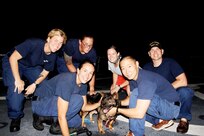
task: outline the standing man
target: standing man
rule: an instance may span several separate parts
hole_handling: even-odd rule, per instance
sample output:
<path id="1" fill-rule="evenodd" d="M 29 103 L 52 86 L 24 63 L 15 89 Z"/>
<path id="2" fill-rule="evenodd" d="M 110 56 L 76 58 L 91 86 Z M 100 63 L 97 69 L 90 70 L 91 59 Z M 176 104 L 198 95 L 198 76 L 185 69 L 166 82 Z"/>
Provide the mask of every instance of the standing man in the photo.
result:
<path id="1" fill-rule="evenodd" d="M 84 33 L 80 39 L 69 39 L 65 46 L 63 47 L 62 51 L 61 56 L 59 55 L 57 59 L 57 68 L 59 73 L 68 72 L 73 72 L 75 73 L 80 63 L 85 60 L 89 60 L 96 65 L 97 57 L 95 49 L 93 48 L 94 40 L 93 36 L 89 33 Z M 89 83 L 89 92 L 90 94 L 94 94 L 95 92 L 95 87 L 94 89 L 95 83 L 95 75 L 94 75 Z"/>
<path id="2" fill-rule="evenodd" d="M 130 131 L 128 132 L 127 136 L 143 136 L 145 129 L 145 119 L 154 125 L 158 123 L 159 119 L 168 120 L 172 119 L 177 118 L 180 110 L 179 101 L 179 97 L 172 85 L 163 77 L 156 73 L 139 68 L 139 63 L 133 57 L 127 56 L 122 58 L 120 62 L 120 67 L 123 74 L 129 81 L 131 93 L 130 92 L 130 97 L 128 97 L 124 100 L 121 101 L 121 106 L 125 106 L 129 105 L 129 108 L 113 108 L 106 114 L 112 116 L 117 113 L 122 114 L 129 117 L 129 127 Z"/>
<path id="3" fill-rule="evenodd" d="M 8 117 L 12 120 L 10 126 L 10 132 L 20 131 L 20 125 L 21 119 L 24 115 L 23 111 L 24 103 L 25 98 L 22 92 L 25 89 L 25 96 L 33 93 L 38 85 L 48 76 L 49 72 L 53 70 L 54 68 L 56 58 L 56 54 L 55 52 L 59 50 L 66 41 L 67 39 L 66 33 L 59 29 L 52 29 L 48 34 L 46 41 L 41 39 L 28 39 L 16 46 L 16 47 L 6 54 L 6 56 L 2 59 L 3 73 L 2 72 L 4 85 L 8 87 L 8 91 L 6 97 L 8 109 Z M 29 81 L 30 85 L 25 88 L 25 82 L 23 81 L 22 77 L 25 77 Z"/>
<path id="4" fill-rule="evenodd" d="M 180 120 L 179 124 L 177 128 L 177 132 L 180 133 L 184 133 L 188 132 L 189 124 L 189 122 L 192 118 L 191 109 L 192 103 L 192 99 L 194 95 L 194 91 L 190 88 L 186 85 L 188 85 L 187 78 L 184 71 L 180 65 L 174 60 L 169 58 L 163 58 L 164 50 L 159 42 L 155 41 L 149 44 L 149 49 L 148 54 L 149 56 L 152 60 L 152 62 L 147 63 L 143 68 L 157 73 L 161 75 L 167 79 L 173 86 L 176 90 L 179 95 L 181 102 L 181 107 L 179 117 L 178 117 Z M 171 122 L 168 120 L 166 121 L 164 120 L 162 121 L 156 125 L 153 126 L 153 129 L 158 130 L 160 130 L 164 128 L 163 126 L 165 123 L 166 122 Z"/>

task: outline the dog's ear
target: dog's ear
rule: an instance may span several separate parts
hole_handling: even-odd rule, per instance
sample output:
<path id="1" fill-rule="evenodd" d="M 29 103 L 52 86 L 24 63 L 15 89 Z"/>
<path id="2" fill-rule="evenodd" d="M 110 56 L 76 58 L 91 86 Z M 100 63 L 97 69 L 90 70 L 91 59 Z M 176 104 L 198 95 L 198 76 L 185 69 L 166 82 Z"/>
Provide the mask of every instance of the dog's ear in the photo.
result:
<path id="1" fill-rule="evenodd" d="M 95 93 L 97 94 L 91 94 L 93 95 L 88 94 L 86 95 L 87 97 L 87 101 L 91 103 L 92 104 L 99 102 L 101 98 L 102 97 L 100 93 Z"/>
<path id="2" fill-rule="evenodd" d="M 103 95 L 101 103 L 102 106 L 107 104 L 106 103 L 107 101 L 105 100 L 109 98 L 107 97 L 110 96 L 109 93 L 103 93 Z"/>
<path id="3" fill-rule="evenodd" d="M 94 102 L 95 100 L 95 103 L 99 102 L 102 96 L 101 94 L 97 92 L 94 97 L 95 97 Z"/>
<path id="4" fill-rule="evenodd" d="M 88 94 L 86 96 L 88 101 L 91 97 L 91 96 L 92 95 Z"/>

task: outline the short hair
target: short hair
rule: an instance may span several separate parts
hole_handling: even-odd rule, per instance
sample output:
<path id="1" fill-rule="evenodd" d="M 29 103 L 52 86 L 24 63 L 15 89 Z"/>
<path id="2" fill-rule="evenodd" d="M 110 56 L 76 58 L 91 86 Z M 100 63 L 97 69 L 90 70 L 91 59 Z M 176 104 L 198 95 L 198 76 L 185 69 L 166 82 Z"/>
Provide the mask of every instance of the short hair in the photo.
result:
<path id="1" fill-rule="evenodd" d="M 84 66 L 83 65 L 87 63 L 92 65 L 94 67 L 94 71 L 95 71 L 95 67 L 94 63 L 87 59 L 84 60 L 80 63 L 78 68 L 80 69 Z"/>
<path id="2" fill-rule="evenodd" d="M 124 56 L 126 57 L 122 57 L 122 60 L 121 58 L 120 62 L 124 60 L 129 59 L 135 61 L 137 60 L 133 57 L 131 56 Z"/>
<path id="3" fill-rule="evenodd" d="M 110 50 L 108 49 L 113 49 L 118 53 L 119 52 L 118 48 L 114 45 L 112 45 L 107 49 Z"/>
<path id="4" fill-rule="evenodd" d="M 67 39 L 66 33 L 62 30 L 57 28 L 54 28 L 56 29 L 53 29 L 48 33 L 48 37 L 51 38 L 54 36 L 62 36 L 64 38 L 63 43 L 64 45 L 66 43 Z"/>
<path id="5" fill-rule="evenodd" d="M 85 32 L 83 33 L 82 33 L 79 39 L 82 41 L 85 37 L 88 37 L 94 39 L 93 33 L 91 32 Z"/>

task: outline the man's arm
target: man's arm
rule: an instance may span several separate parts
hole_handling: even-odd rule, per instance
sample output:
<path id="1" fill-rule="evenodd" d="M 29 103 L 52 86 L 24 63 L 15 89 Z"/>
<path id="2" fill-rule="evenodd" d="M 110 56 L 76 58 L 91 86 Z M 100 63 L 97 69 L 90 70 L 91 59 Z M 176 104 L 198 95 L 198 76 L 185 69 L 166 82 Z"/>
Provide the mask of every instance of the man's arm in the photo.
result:
<path id="1" fill-rule="evenodd" d="M 131 118 L 140 118 L 140 119 L 144 117 L 146 113 L 151 101 L 149 100 L 144 100 L 138 99 L 136 102 L 136 107 L 134 108 L 126 109 L 122 108 L 124 109 L 118 109 L 118 113 L 120 113 Z"/>
<path id="2" fill-rule="evenodd" d="M 61 98 L 62 97 L 58 97 L 57 105 L 58 107 L 58 119 L 62 133 L 63 136 L 69 136 L 69 132 L 67 119 L 66 118 L 66 114 L 68 111 L 68 109 L 69 103 Z"/>
<path id="3" fill-rule="evenodd" d="M 118 113 L 120 113 L 130 118 L 135 118 L 142 119 L 145 115 L 149 106 L 151 101 L 149 100 L 143 100 L 139 99 L 136 101 L 136 105 L 138 105 L 134 108 L 118 108 Z M 115 107 L 111 109 L 108 113 L 108 115 L 112 116 L 116 114 L 116 109 Z"/>
<path id="4" fill-rule="evenodd" d="M 74 73 L 75 72 L 77 71 L 75 67 L 72 62 L 72 56 L 70 56 L 65 53 L 64 54 L 64 59 L 67 67 L 69 71 Z"/>
<path id="5" fill-rule="evenodd" d="M 179 88 L 180 87 L 187 86 L 188 82 L 187 84 L 187 78 L 185 74 L 186 73 L 183 73 L 179 75 L 176 77 L 176 79 L 172 84 L 175 89 Z"/>

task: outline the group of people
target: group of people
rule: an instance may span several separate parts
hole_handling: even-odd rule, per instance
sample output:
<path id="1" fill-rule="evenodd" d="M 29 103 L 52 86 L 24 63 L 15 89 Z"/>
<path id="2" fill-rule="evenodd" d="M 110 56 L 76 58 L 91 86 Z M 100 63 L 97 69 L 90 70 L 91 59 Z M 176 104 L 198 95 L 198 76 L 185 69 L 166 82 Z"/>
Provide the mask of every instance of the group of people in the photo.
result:
<path id="1" fill-rule="evenodd" d="M 10 132 L 15 132 L 20 130 L 21 119 L 24 115 L 23 109 L 25 100 L 25 95 L 33 94 L 32 100 L 33 120 L 33 127 L 38 130 L 44 130 L 43 122 L 52 122 L 50 129 L 51 133 L 59 133 L 58 126 L 60 125 L 63 135 L 69 135 L 68 127 L 78 127 L 81 123 L 81 119 L 78 115 L 79 110 L 92 110 L 98 107 L 100 103 L 89 106 L 86 101 L 86 95 L 88 87 L 90 92 L 94 93 L 95 80 L 95 66 L 97 57 L 96 52 L 93 47 L 94 40 L 92 35 L 88 33 L 84 34 L 78 39 L 70 39 L 67 43 L 67 36 L 63 30 L 59 29 L 53 29 L 48 34 L 46 41 L 41 39 L 35 38 L 28 39 L 16 46 L 12 50 L 8 52 L 2 60 L 3 78 L 4 85 L 8 87 L 8 90 L 6 98 L 8 109 L 8 116 L 11 120 L 10 127 Z M 55 69 L 56 62 L 59 75 L 48 80 L 48 74 Z M 85 84 L 89 82 L 89 87 Z M 68 118 L 65 122 L 64 118 Z"/>
<path id="2" fill-rule="evenodd" d="M 10 127 L 10 132 L 15 132 L 20 130 L 21 119 L 24 115 L 23 109 L 25 100 L 24 95 L 32 95 L 33 127 L 41 132 L 44 128 L 43 123 L 51 124 L 49 132 L 53 134 L 61 134 L 64 136 L 69 135 L 72 128 L 79 128 L 81 125 L 81 116 L 78 114 L 80 110 L 87 111 L 93 110 L 100 106 L 100 102 L 93 104 L 88 104 L 86 98 L 86 93 L 95 94 L 95 69 L 97 58 L 96 50 L 93 48 L 94 44 L 94 36 L 88 33 L 83 35 L 78 39 L 68 39 L 64 31 L 60 29 L 53 29 L 48 34 L 46 41 L 41 39 L 28 39 L 16 46 L 6 54 L 2 61 L 3 71 L 3 79 L 4 83 L 8 88 L 6 99 L 8 108 L 8 116 L 11 120 Z M 118 94 L 117 97 L 121 102 L 121 106 L 129 106 L 124 108 L 119 108 L 113 107 L 106 115 L 111 116 L 118 114 L 122 114 L 129 118 L 129 130 L 126 136 L 140 136 L 144 135 L 145 121 L 152 123 L 152 128 L 156 130 L 161 130 L 169 127 L 173 125 L 175 119 L 181 119 L 177 128 L 177 132 L 182 133 L 187 133 L 189 126 L 189 122 L 192 118 L 191 111 L 192 98 L 194 95 L 193 90 L 188 87 L 187 79 L 184 71 L 180 65 L 173 59 L 162 57 L 164 50 L 159 42 L 155 41 L 150 43 L 148 53 L 152 61 L 140 68 L 139 63 L 133 56 L 128 56 L 122 57 L 117 47 L 113 45 L 107 49 L 108 69 L 112 72 L 113 80 L 110 89 L 111 94 Z M 48 80 L 48 74 L 54 70 L 56 64 L 58 74 Z M 124 92 L 120 89 L 125 90 L 125 98 Z"/>
<path id="3" fill-rule="evenodd" d="M 192 100 L 194 93 L 192 89 L 188 87 L 187 78 L 184 71 L 180 65 L 174 60 L 169 58 L 163 58 L 164 50 L 159 42 L 155 41 L 149 44 L 149 48 L 148 53 L 152 61 L 144 65 L 142 69 L 139 65 L 139 62 L 130 56 L 123 57 L 120 61 L 120 68 L 124 76 L 128 79 L 131 92 L 131 96 L 126 99 L 121 101 L 121 105 L 125 106 L 128 105 L 129 107 L 128 109 L 124 108 L 112 108 L 108 113 L 110 116 L 116 114 L 116 113 L 125 115 L 125 116 L 129 117 L 129 131 L 127 135 L 128 136 L 136 135 L 140 136 L 144 134 L 144 126 L 145 120 L 153 124 L 152 127 L 155 130 L 161 130 L 169 127 L 173 125 L 173 119 L 180 119 L 179 125 L 177 127 L 177 133 L 186 133 L 189 128 L 189 122 L 192 118 L 191 110 Z"/>

